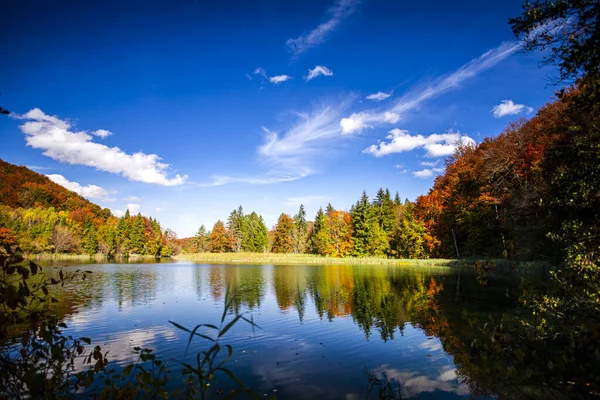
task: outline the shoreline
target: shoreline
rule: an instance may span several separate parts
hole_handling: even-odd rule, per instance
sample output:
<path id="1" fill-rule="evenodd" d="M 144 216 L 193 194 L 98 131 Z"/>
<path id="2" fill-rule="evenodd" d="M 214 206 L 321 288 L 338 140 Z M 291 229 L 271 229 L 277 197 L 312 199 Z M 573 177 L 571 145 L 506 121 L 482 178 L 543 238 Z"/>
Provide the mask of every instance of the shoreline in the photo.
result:
<path id="1" fill-rule="evenodd" d="M 150 255 L 132 255 L 128 257 L 120 257 L 108 259 L 105 255 L 101 254 L 90 256 L 86 254 L 54 254 L 50 253 L 32 254 L 22 254 L 26 259 L 37 261 L 79 261 L 83 263 L 95 262 L 142 261 L 185 261 L 200 262 L 210 264 L 245 264 L 302 265 L 383 265 L 403 267 L 471 267 L 477 262 L 489 262 L 499 267 L 526 269 L 551 266 L 546 261 L 512 261 L 501 259 L 492 259 L 480 257 L 453 259 L 400 259 L 380 257 L 347 257 L 339 258 L 308 254 L 253 253 L 249 252 L 231 253 L 215 253 L 205 252 L 203 253 L 183 254 L 157 259 Z"/>

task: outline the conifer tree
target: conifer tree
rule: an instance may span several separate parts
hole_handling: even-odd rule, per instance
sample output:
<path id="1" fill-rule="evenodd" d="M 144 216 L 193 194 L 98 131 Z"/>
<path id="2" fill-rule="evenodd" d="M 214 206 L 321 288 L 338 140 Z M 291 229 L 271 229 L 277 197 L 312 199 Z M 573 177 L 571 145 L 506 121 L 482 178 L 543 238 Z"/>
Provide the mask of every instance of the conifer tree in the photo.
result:
<path id="1" fill-rule="evenodd" d="M 304 253 L 306 250 L 306 245 L 308 230 L 308 223 L 306 219 L 306 212 L 303 205 L 301 204 L 298 212 L 294 218 L 294 253 Z"/>
<path id="2" fill-rule="evenodd" d="M 232 237 L 233 245 L 233 251 L 237 252 L 241 251 L 242 243 L 245 233 L 245 220 L 242 206 L 240 205 L 236 210 L 232 211 L 228 218 L 228 228 Z"/>
<path id="3" fill-rule="evenodd" d="M 144 235 L 145 228 L 144 219 L 139 213 L 134 219 L 131 229 L 130 236 L 130 242 L 132 251 L 138 254 L 144 254 L 144 244 L 145 240 Z"/>
<path id="4" fill-rule="evenodd" d="M 250 237 L 249 246 L 247 251 L 262 252 L 266 252 L 268 249 L 269 238 L 268 235 L 268 230 L 264 222 L 263 218 L 254 212 L 250 216 L 249 220 L 251 221 L 252 227 L 252 233 Z"/>
<path id="5" fill-rule="evenodd" d="M 351 209 L 351 217 L 353 228 L 353 232 L 352 236 L 354 245 L 354 255 L 361 257 L 369 255 L 371 246 L 370 241 L 372 238 L 371 231 L 375 221 L 371 204 L 365 191 L 363 191 L 361 197 Z"/>
<path id="6" fill-rule="evenodd" d="M 324 213 L 322 208 L 320 208 L 316 215 L 311 238 L 310 243 L 311 253 L 324 255 L 328 247 L 330 239 L 328 231 L 327 217 Z"/>
<path id="7" fill-rule="evenodd" d="M 386 233 L 389 237 L 393 233 L 395 222 L 395 218 L 394 207 L 389 190 L 379 189 L 376 197 L 373 202 L 373 206 L 375 213 L 376 220 L 379 225 Z"/>
<path id="8" fill-rule="evenodd" d="M 87 254 L 92 255 L 96 254 L 98 250 L 98 242 L 97 233 L 94 227 L 91 219 L 89 215 L 85 219 L 83 226 L 83 247 Z"/>
<path id="9" fill-rule="evenodd" d="M 395 205 L 399 206 L 402 205 L 402 202 L 399 194 L 396 190 L 394 201 Z"/>
<path id="10" fill-rule="evenodd" d="M 328 203 L 327 207 L 326 208 L 326 214 L 329 215 L 335 211 L 335 210 L 331 203 Z"/>
<path id="11" fill-rule="evenodd" d="M 195 235 L 192 244 L 192 250 L 194 253 L 203 252 L 207 251 L 208 245 L 208 235 L 205 226 L 202 224 Z"/>

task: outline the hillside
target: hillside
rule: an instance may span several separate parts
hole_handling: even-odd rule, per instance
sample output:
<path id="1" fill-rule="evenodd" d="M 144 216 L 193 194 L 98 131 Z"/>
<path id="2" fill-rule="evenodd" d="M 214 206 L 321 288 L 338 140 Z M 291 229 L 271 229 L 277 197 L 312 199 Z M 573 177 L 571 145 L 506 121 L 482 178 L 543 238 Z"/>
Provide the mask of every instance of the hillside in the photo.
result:
<path id="1" fill-rule="evenodd" d="M 98 212 L 101 207 L 91 202 L 74 192 L 67 189 L 62 186 L 55 183 L 45 176 L 31 170 L 24 166 L 17 166 L 0 159 L 0 204 L 13 208 L 52 207 L 59 211 L 72 211 L 86 207 Z"/>

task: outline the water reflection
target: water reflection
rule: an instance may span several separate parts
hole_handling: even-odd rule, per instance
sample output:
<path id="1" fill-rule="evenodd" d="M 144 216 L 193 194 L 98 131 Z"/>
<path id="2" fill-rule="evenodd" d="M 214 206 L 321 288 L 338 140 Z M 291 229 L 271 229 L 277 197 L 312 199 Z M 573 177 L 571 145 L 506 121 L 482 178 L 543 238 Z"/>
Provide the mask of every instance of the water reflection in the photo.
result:
<path id="1" fill-rule="evenodd" d="M 260 392 L 271 393 L 275 389 L 281 398 L 363 398 L 366 385 L 364 366 L 401 384 L 403 396 L 418 397 L 434 393 L 439 396 L 495 395 L 491 378 L 499 370 L 472 364 L 475 352 L 481 351 L 472 327 L 514 309 L 519 291 L 519 280 L 497 276 L 485 287 L 480 286 L 471 271 L 442 268 L 409 268 L 337 265 L 317 266 L 268 266 L 202 265 L 181 262 L 167 265 L 151 264 L 106 264 L 85 266 L 93 271 L 86 281 L 70 285 L 60 295 L 61 312 L 73 333 L 86 335 L 110 351 L 112 361 L 122 363 L 131 360 L 131 347 L 152 346 L 162 358 L 180 360 L 185 357 L 184 350 L 187 336 L 169 326 L 168 319 L 188 326 L 218 321 L 222 310 L 225 293 L 229 287 L 233 300 L 231 312 L 250 312 L 262 329 L 253 336 L 247 326 L 235 326 L 228 334 L 228 341 L 236 350 L 232 366 L 240 377 Z M 191 350 L 200 350 L 203 343 L 196 343 Z"/>

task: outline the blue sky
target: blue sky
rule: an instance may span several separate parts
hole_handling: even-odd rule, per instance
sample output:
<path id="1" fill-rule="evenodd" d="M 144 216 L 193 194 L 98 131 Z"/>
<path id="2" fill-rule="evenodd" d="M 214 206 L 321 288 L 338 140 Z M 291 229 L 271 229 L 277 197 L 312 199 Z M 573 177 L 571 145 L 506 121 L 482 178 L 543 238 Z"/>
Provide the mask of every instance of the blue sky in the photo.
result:
<path id="1" fill-rule="evenodd" d="M 3 6 L 0 25 L 3 49 L 0 61 L 0 104 L 17 115 L 0 119 L 0 158 L 15 164 L 26 165 L 118 214 L 128 208 L 155 217 L 182 237 L 192 235 L 201 223 L 210 227 L 239 205 L 262 214 L 270 228 L 282 211 L 294 214 L 303 202 L 311 219 L 320 206 L 331 202 L 337 209 L 348 209 L 365 189 L 371 197 L 381 186 L 412 200 L 427 191 L 443 168 L 443 159 L 460 143 L 475 143 L 500 133 L 509 122 L 530 115 L 552 98 L 555 88 L 547 83 L 554 70 L 539 65 L 540 54 L 523 54 L 506 21 L 521 12 L 521 2 L 442 1 L 398 2 L 378 0 L 215 2 L 184 0 L 180 1 L 72 1 L 53 6 L 46 1 L 11 2 Z"/>

